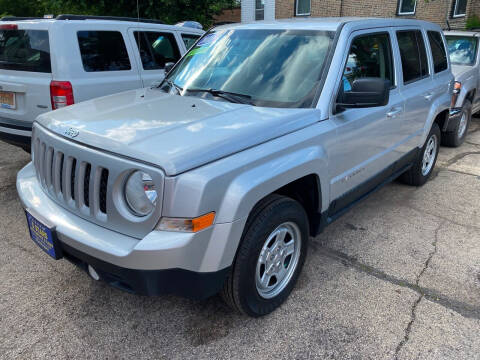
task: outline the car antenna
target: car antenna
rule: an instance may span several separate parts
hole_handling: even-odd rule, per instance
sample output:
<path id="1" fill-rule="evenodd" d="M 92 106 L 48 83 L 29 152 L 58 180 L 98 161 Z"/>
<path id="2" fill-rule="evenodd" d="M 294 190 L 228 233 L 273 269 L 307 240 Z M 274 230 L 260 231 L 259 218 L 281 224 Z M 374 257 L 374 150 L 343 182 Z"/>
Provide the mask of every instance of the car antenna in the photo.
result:
<path id="1" fill-rule="evenodd" d="M 448 18 L 446 21 L 448 31 L 451 31 L 451 27 Z"/>

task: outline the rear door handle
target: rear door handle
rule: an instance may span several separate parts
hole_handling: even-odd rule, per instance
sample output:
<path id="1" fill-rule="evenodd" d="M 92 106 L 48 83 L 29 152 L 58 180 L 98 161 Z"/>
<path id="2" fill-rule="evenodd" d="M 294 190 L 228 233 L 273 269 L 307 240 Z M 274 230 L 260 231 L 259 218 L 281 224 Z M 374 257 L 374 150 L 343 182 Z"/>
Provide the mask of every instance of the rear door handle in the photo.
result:
<path id="1" fill-rule="evenodd" d="M 434 94 L 432 93 L 428 93 L 424 95 L 424 98 L 428 101 L 430 101 L 434 96 Z"/>
<path id="2" fill-rule="evenodd" d="M 392 108 L 387 114 L 386 113 L 387 117 L 392 118 L 399 114 L 403 111 L 403 109 L 399 107 L 394 107 L 396 108 Z"/>

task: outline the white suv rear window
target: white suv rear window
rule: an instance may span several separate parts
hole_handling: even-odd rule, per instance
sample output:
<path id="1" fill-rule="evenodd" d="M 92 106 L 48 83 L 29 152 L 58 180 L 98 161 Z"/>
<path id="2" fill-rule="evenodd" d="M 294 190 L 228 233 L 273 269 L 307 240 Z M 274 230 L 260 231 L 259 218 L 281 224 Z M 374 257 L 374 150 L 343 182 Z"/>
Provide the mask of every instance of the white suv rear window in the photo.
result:
<path id="1" fill-rule="evenodd" d="M 50 50 L 48 34 L 48 30 L 20 30 L 16 29 L 8 30 L 2 29 L 0 32 L 0 69 L 36 72 L 51 73 Z"/>
<path id="2" fill-rule="evenodd" d="M 130 70 L 131 66 L 128 54 L 122 34 L 117 31 L 79 31 L 77 34 L 80 50 L 83 65 L 85 72 L 115 71 Z"/>

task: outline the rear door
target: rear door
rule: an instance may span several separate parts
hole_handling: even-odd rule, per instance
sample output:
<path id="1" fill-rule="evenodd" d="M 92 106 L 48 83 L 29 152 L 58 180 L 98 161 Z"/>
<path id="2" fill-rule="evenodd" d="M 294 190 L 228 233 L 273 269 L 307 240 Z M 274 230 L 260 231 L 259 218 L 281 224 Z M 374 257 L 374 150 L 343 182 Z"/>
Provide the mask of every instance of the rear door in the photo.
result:
<path id="1" fill-rule="evenodd" d="M 428 41 L 420 27 L 410 27 L 406 28 L 400 28 L 395 30 L 401 61 L 401 67 L 400 90 L 405 98 L 405 112 L 400 130 L 405 137 L 403 147 L 406 149 L 415 149 L 419 144 L 430 109 L 438 94 L 431 73 L 430 65 L 427 54 L 426 42 Z M 449 86 L 449 81 L 446 81 L 445 86 Z"/>
<path id="2" fill-rule="evenodd" d="M 0 132 L 17 136 L 30 136 L 32 122 L 37 116 L 51 108 L 49 92 L 50 81 L 52 80 L 52 69 L 50 56 L 49 21 L 38 21 L 36 22 L 10 22 L 6 23 L 0 22 Z"/>
<path id="3" fill-rule="evenodd" d="M 56 72 L 53 80 L 64 81 L 71 81 L 75 103 L 132 89 L 137 89 L 142 87 L 134 52 L 128 39 L 127 27 L 122 24 L 114 24 L 110 22 L 84 21 L 58 21 L 58 29 L 55 43 L 62 47 L 62 54 L 56 59 Z"/>
<path id="4" fill-rule="evenodd" d="M 176 63 L 180 58 L 183 51 L 179 46 L 174 31 L 164 30 L 159 31 L 145 28 L 131 28 L 129 31 L 129 36 L 135 50 L 135 54 L 137 61 L 143 86 L 146 87 L 151 86 L 153 82 L 158 82 L 164 79 L 165 75 L 165 64 L 171 62 Z"/>

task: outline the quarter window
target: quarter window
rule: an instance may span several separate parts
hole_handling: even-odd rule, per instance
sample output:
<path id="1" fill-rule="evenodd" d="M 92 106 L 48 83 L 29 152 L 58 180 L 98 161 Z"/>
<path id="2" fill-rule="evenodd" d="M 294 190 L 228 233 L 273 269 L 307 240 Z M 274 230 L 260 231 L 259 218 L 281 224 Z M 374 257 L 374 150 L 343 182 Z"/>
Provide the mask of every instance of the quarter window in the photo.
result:
<path id="1" fill-rule="evenodd" d="M 390 38 L 387 33 L 378 33 L 355 38 L 351 46 L 346 66 L 345 66 L 343 78 L 343 92 L 351 91 L 353 83 L 357 79 L 365 77 L 371 77 L 380 78 L 391 81 L 392 85 L 394 84 L 393 65 L 393 61 Z"/>
<path id="2" fill-rule="evenodd" d="M 79 31 L 77 34 L 83 66 L 86 72 L 115 71 L 130 70 L 131 66 L 128 54 L 122 34 L 117 31 Z"/>
<path id="3" fill-rule="evenodd" d="M 434 72 L 436 73 L 441 72 L 447 69 L 448 67 L 447 55 L 442 37 L 440 33 L 435 31 L 428 31 L 428 37 L 432 54 L 433 61 L 434 67 Z"/>
<path id="4" fill-rule="evenodd" d="M 163 33 L 146 31 L 144 32 L 134 32 L 134 34 L 144 70 L 152 70 L 163 69 L 168 62 L 177 62 L 180 57 L 180 53 L 174 36 L 172 33 Z"/>
<path id="5" fill-rule="evenodd" d="M 311 0 L 297 0 L 296 3 L 296 13 L 295 11 L 296 16 L 306 16 L 310 15 L 311 11 Z"/>
<path id="6" fill-rule="evenodd" d="M 414 15 L 416 11 L 416 6 L 417 0 L 399 0 L 398 7 L 398 15 Z"/>
<path id="7" fill-rule="evenodd" d="M 467 5 L 467 0 L 454 0 L 454 8 L 453 17 L 462 17 L 466 15 Z"/>
<path id="8" fill-rule="evenodd" d="M 428 64 L 424 40 L 421 31 L 416 30 L 412 31 L 401 31 L 397 32 L 397 37 L 399 45 L 402 64 L 403 78 L 404 83 L 410 83 L 421 79 L 428 76 Z"/>
<path id="9" fill-rule="evenodd" d="M 196 41 L 200 36 L 196 35 L 188 34 L 182 34 L 181 36 L 187 50 L 188 50 L 193 46 Z"/>

